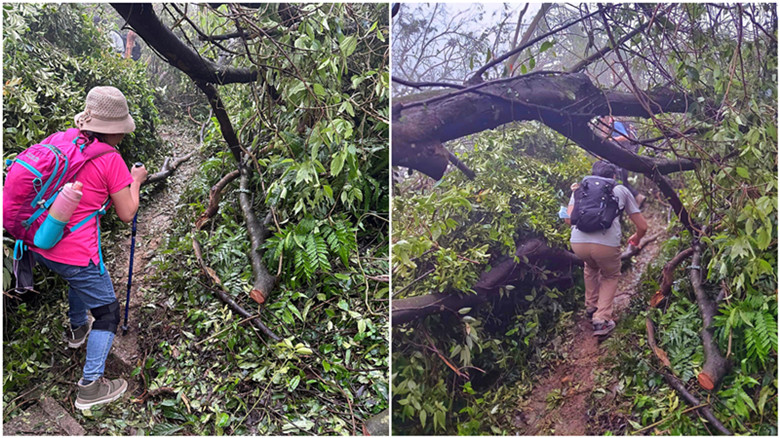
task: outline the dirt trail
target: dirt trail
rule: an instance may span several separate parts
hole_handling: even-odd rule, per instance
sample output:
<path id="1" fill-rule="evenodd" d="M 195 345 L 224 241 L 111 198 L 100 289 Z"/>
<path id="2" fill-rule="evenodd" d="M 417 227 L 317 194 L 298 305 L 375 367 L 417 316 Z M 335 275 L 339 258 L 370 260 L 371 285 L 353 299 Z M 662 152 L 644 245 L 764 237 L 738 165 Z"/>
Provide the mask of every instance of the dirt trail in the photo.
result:
<path id="1" fill-rule="evenodd" d="M 134 259 L 127 335 L 123 335 L 120 327 L 115 339 L 107 365 L 107 373 L 113 371 L 117 374 L 127 378 L 127 372 L 139 365 L 142 358 L 138 346 L 138 334 L 144 330 L 138 310 L 144 304 L 144 293 L 151 285 L 147 279 L 155 274 L 155 268 L 151 262 L 157 254 L 157 249 L 163 241 L 172 225 L 172 221 L 182 192 L 197 170 L 198 159 L 196 155 L 181 164 L 165 182 L 158 183 L 146 197 L 142 194 L 137 223 L 136 246 Z M 122 304 L 122 323 L 124 323 L 124 307 L 126 298 L 131 239 L 131 226 L 123 231 L 123 239 L 117 239 L 113 245 L 106 250 L 106 256 L 118 299 Z M 194 129 L 184 129 L 168 126 L 162 126 L 159 133 L 162 139 L 171 144 L 170 151 L 167 155 L 182 156 L 198 146 L 197 134 Z M 132 383 L 129 393 L 133 392 Z"/>
<path id="2" fill-rule="evenodd" d="M 592 327 L 583 310 L 574 316 L 572 325 L 563 336 L 562 354 L 563 360 L 552 366 L 546 375 L 537 383 L 529 396 L 520 402 L 519 408 L 522 413 L 517 423 L 519 435 L 587 435 L 593 433 L 587 429 L 590 418 L 588 414 L 588 401 L 596 385 L 594 378 L 605 367 L 600 362 L 605 352 L 596 337 L 592 336 Z M 648 244 L 633 260 L 632 266 L 622 274 L 615 299 L 615 318 L 620 319 L 620 313 L 627 308 L 631 298 L 636 292 L 642 274 L 650 263 L 657 255 L 664 238 L 662 233 L 657 240 Z M 662 231 L 666 225 L 666 218 L 651 208 L 647 209 L 646 218 L 650 228 L 650 236 Z"/>

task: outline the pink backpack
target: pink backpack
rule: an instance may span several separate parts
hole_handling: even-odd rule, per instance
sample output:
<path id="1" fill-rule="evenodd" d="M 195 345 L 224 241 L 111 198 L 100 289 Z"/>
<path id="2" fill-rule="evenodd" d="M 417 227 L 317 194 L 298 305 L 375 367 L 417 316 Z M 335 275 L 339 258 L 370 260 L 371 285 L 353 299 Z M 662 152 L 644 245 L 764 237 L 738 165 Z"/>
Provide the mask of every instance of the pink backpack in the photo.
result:
<path id="1" fill-rule="evenodd" d="M 36 232 L 47 216 L 49 208 L 65 184 L 74 181 L 77 174 L 88 161 L 103 155 L 117 151 L 109 145 L 98 141 L 88 142 L 75 127 L 63 132 L 55 133 L 39 143 L 28 148 L 19 154 L 15 160 L 7 160 L 8 172 L 5 180 L 3 194 L 3 226 L 16 241 L 14 252 L 14 260 L 20 260 L 27 246 L 34 246 L 33 240 Z"/>

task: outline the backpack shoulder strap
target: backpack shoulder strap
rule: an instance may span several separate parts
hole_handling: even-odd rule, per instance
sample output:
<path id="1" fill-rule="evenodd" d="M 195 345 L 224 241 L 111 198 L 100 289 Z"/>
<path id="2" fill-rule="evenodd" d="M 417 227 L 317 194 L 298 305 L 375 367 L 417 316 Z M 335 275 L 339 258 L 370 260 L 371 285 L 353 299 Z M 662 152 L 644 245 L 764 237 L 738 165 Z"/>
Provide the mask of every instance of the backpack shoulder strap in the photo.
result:
<path id="1" fill-rule="evenodd" d="M 113 147 L 105 143 L 98 141 L 94 141 L 80 146 L 80 150 L 88 162 L 101 156 L 113 153 L 118 153 L 118 151 Z M 73 129 L 74 133 L 69 132 L 72 130 L 67 131 L 68 134 L 73 135 L 72 142 L 75 145 L 79 145 L 78 141 L 80 137 L 80 131 Z"/>

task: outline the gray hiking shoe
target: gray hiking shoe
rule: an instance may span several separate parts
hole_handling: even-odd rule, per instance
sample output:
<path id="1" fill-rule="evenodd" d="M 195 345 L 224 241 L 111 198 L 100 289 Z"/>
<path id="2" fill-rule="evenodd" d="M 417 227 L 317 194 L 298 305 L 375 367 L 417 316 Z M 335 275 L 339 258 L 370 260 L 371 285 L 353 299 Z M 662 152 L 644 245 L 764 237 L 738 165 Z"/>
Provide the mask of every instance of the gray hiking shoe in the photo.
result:
<path id="1" fill-rule="evenodd" d="M 593 323 L 593 330 L 594 328 L 593 336 L 604 336 L 608 334 L 613 331 L 616 325 L 613 320 L 609 320 L 604 322 Z"/>
<path id="2" fill-rule="evenodd" d="M 67 329 L 65 331 L 64 336 L 68 344 L 68 347 L 73 349 L 78 348 L 83 345 L 87 338 L 87 336 L 91 330 L 91 325 L 88 321 L 88 323 L 75 329 L 69 324 Z"/>
<path id="3" fill-rule="evenodd" d="M 88 409 L 94 406 L 111 402 L 117 400 L 126 390 L 128 386 L 127 382 L 123 379 L 108 380 L 106 377 L 102 377 L 97 380 L 85 385 L 79 380 L 78 387 L 79 389 L 77 398 L 74 406 L 79 409 Z"/>

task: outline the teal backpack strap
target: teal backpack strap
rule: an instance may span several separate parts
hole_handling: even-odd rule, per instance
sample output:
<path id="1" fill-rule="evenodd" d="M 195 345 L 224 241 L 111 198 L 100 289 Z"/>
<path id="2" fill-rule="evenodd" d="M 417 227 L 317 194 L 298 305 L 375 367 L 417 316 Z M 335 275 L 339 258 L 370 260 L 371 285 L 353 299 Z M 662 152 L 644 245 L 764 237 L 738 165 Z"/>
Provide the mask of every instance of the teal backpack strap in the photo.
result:
<path id="1" fill-rule="evenodd" d="M 27 249 L 28 248 L 21 239 L 16 240 L 14 247 L 13 258 L 13 259 L 17 261 L 21 260 L 24 253 Z"/>
<path id="2" fill-rule="evenodd" d="M 105 267 L 102 255 L 102 251 L 100 231 L 101 231 L 100 224 L 100 217 L 106 214 L 108 208 L 110 204 L 111 200 L 109 199 L 104 203 L 102 207 L 88 216 L 77 224 L 70 228 L 70 231 L 73 232 L 77 230 L 94 218 L 96 218 L 97 224 L 97 236 L 99 259 L 99 266 L 101 275 L 105 274 Z"/>

